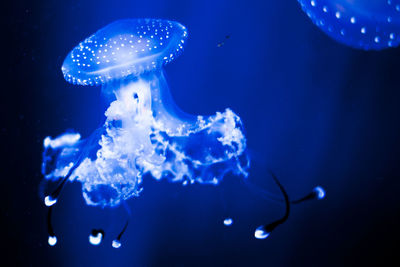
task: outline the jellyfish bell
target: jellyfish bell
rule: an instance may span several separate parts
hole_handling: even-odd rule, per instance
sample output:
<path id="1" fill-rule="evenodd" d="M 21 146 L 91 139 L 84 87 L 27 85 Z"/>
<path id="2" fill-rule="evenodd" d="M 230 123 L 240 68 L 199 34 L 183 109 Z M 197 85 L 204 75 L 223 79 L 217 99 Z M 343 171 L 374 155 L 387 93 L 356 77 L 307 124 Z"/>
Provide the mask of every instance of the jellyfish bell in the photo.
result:
<path id="1" fill-rule="evenodd" d="M 334 40 L 357 49 L 370 50 L 379 50 L 392 47 L 397 47 L 400 43 L 400 0 L 298 0 L 303 10 L 312 21 L 316 25 Z"/>
<path id="2" fill-rule="evenodd" d="M 170 132 L 174 132 L 176 124 L 181 123 L 182 130 L 191 126 L 183 122 L 197 119 L 193 116 L 188 116 L 178 109 L 172 100 L 162 70 L 162 66 L 172 61 L 181 54 L 188 35 L 185 27 L 178 22 L 156 19 L 126 19 L 114 22 L 101 29 L 83 41 L 68 54 L 62 66 L 62 71 L 66 80 L 71 83 L 81 85 L 102 85 L 102 95 L 114 100 L 118 99 L 124 102 L 125 112 L 135 112 L 135 109 L 155 110 L 154 115 L 160 121 L 171 124 L 164 125 Z M 183 117 L 182 121 L 178 121 L 177 116 Z"/>
<path id="3" fill-rule="evenodd" d="M 63 73 L 66 80 L 74 84 L 85 85 L 102 85 L 109 81 L 120 79 L 131 75 L 138 76 L 147 71 L 153 71 L 161 68 L 161 66 L 173 60 L 182 52 L 184 44 L 187 38 L 187 29 L 179 22 L 157 19 L 125 19 L 116 21 L 99 30 L 95 33 L 83 41 L 69 53 L 64 62 L 62 68 Z"/>

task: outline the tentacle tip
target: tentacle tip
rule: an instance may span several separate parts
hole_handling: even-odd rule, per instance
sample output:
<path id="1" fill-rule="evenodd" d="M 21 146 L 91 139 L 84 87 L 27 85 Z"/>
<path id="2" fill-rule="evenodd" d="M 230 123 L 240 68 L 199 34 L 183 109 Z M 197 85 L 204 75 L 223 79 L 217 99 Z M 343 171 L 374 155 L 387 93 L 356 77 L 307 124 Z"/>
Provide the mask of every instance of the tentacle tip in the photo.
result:
<path id="1" fill-rule="evenodd" d="M 233 222 L 233 219 L 231 218 L 226 218 L 226 220 L 225 218 L 223 222 L 225 226 L 231 226 Z"/>
<path id="2" fill-rule="evenodd" d="M 266 231 L 264 226 L 259 226 L 255 231 L 254 235 L 256 239 L 266 239 L 270 234 L 270 233 Z"/>
<path id="3" fill-rule="evenodd" d="M 90 236 L 89 237 L 89 243 L 95 246 L 99 245 L 102 242 L 103 234 L 101 231 L 93 230 Z"/>
<path id="4" fill-rule="evenodd" d="M 46 196 L 44 200 L 45 205 L 49 207 L 54 205 L 57 202 L 57 198 L 53 198 L 50 194 L 49 196 Z"/>
<path id="5" fill-rule="evenodd" d="M 55 246 L 57 242 L 57 237 L 53 235 L 50 235 L 48 238 L 48 244 L 51 246 Z"/>
<path id="6" fill-rule="evenodd" d="M 121 247 L 122 244 L 121 243 L 119 240 L 113 240 L 112 243 L 112 247 L 117 249 Z"/>
<path id="7" fill-rule="evenodd" d="M 315 192 L 318 199 L 324 199 L 326 195 L 326 193 L 324 189 L 322 187 L 318 186 L 314 188 L 313 191 Z"/>

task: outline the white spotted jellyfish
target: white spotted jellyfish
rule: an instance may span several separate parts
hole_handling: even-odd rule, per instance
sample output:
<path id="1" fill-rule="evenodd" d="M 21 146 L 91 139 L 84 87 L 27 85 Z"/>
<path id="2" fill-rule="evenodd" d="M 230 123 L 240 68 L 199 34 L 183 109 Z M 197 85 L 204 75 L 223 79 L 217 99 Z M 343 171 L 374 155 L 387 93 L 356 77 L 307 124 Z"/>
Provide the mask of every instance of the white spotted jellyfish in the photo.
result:
<path id="1" fill-rule="evenodd" d="M 357 49 L 370 50 L 379 50 L 393 47 L 397 47 L 400 43 L 400 0 L 298 0 L 303 10 L 312 21 L 316 25 L 332 38 L 341 43 Z"/>
<path id="2" fill-rule="evenodd" d="M 57 183 L 56 189 L 45 196 L 44 201 L 49 208 L 48 219 L 49 245 L 53 246 L 58 242 L 51 223 L 51 215 L 53 206 L 57 201 L 67 180 L 81 182 L 83 196 L 87 205 L 102 207 L 116 207 L 133 197 L 138 197 L 142 189 L 142 179 L 145 174 L 149 174 L 156 179 L 165 179 L 185 185 L 196 183 L 217 185 L 228 172 L 247 178 L 248 174 L 249 160 L 246 151 L 246 141 L 241 120 L 230 108 L 209 117 L 188 115 L 177 108 L 172 99 L 163 71 L 163 66 L 173 60 L 181 53 L 187 38 L 187 29 L 178 22 L 158 19 L 126 19 L 114 22 L 101 29 L 83 41 L 68 54 L 62 66 L 64 77 L 68 82 L 83 86 L 101 86 L 102 95 L 108 100 L 109 105 L 105 112 L 105 121 L 103 126 L 98 129 L 88 138 L 82 140 L 80 134 L 75 132 L 67 132 L 55 138 L 45 137 L 42 170 L 46 182 Z M 93 229 L 89 237 L 89 242 L 93 245 L 99 245 L 105 233 L 102 229 Z M 120 239 L 127 227 L 128 221 L 119 235 L 112 243 L 113 248 L 119 248 L 121 244 Z M 259 228 L 256 232 L 256 237 L 260 239 L 259 230 L 273 231 L 268 225 L 264 228 Z M 320 198 L 314 191 L 307 199 Z M 231 219 L 224 223 L 231 226 Z"/>

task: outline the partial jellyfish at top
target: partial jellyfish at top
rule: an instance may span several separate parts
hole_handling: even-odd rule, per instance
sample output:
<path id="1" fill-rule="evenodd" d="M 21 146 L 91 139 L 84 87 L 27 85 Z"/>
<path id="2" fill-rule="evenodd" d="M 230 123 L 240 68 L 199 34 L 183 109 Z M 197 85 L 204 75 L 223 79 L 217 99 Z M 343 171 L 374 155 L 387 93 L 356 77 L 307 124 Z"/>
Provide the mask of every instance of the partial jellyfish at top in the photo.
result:
<path id="1" fill-rule="evenodd" d="M 63 188 L 68 181 L 81 183 L 83 197 L 87 205 L 101 207 L 117 207 L 122 204 L 126 207 L 125 201 L 140 195 L 144 175 L 148 174 L 158 180 L 163 179 L 184 185 L 197 183 L 217 185 L 228 172 L 246 178 L 250 164 L 246 146 L 244 130 L 240 117 L 228 108 L 211 116 L 195 116 L 184 113 L 173 102 L 162 67 L 181 54 L 188 35 L 185 27 L 177 22 L 158 19 L 127 19 L 114 22 L 101 29 L 80 43 L 67 56 L 62 66 L 63 77 L 70 83 L 82 86 L 101 86 L 101 92 L 108 104 L 105 114 L 105 123 L 87 138 L 82 140 L 80 133 L 69 131 L 55 138 L 45 137 L 42 170 L 45 182 L 57 184 L 56 189 L 45 196 L 44 201 L 49 208 L 48 219 L 49 244 L 53 246 L 58 242 L 51 221 L 52 210 Z M 94 229 L 89 236 L 89 242 L 93 245 L 99 245 L 106 234 L 102 229 Z M 112 243 L 113 248 L 119 248 L 121 244 L 120 239 L 128 225 L 129 218 L 122 231 Z M 230 217 L 224 224 L 231 225 L 233 221 Z"/>
<path id="2" fill-rule="evenodd" d="M 316 25 L 332 38 L 339 42 L 354 48 L 366 50 L 379 50 L 398 46 L 400 42 L 400 0 L 298 0 L 303 10 L 312 21 Z"/>

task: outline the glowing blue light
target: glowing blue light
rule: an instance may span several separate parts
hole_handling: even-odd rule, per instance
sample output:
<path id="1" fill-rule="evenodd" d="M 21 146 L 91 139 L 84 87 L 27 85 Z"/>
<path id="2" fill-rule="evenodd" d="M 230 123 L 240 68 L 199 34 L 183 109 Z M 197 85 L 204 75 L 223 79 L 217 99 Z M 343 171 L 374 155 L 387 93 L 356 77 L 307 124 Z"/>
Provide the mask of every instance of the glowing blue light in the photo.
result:
<path id="1" fill-rule="evenodd" d="M 54 205 L 57 201 L 57 199 L 55 198 L 50 197 L 52 196 L 46 196 L 44 201 L 46 206 L 50 207 L 50 206 Z"/>
<path id="2" fill-rule="evenodd" d="M 317 194 L 317 198 L 319 199 L 323 199 L 325 197 L 326 193 L 324 189 L 322 187 L 318 186 L 313 189 L 316 194 Z"/>
<path id="3" fill-rule="evenodd" d="M 89 243 L 96 246 L 100 244 L 102 240 L 103 236 L 103 234 L 99 232 L 100 233 L 96 233 L 98 234 L 96 235 L 91 234 L 89 237 Z"/>
<path id="4" fill-rule="evenodd" d="M 65 79 L 73 84 L 102 86 L 102 94 L 109 102 L 109 106 L 105 112 L 105 123 L 88 138 L 81 140 L 78 133 L 66 133 L 54 139 L 45 137 L 42 170 L 46 179 L 55 181 L 69 175 L 69 181 L 79 181 L 82 185 L 83 196 L 88 205 L 101 206 L 116 206 L 128 198 L 140 196 L 143 175 L 148 173 L 156 179 L 167 179 L 172 182 L 210 184 L 217 184 L 229 172 L 246 177 L 249 164 L 246 154 L 246 141 L 241 120 L 230 108 L 207 117 L 188 115 L 177 108 L 172 99 L 161 67 L 170 62 L 182 52 L 187 36 L 186 28 L 178 22 L 155 19 L 128 19 L 114 22 L 100 30 L 82 42 L 69 53 L 64 62 L 62 69 Z"/>
<path id="5" fill-rule="evenodd" d="M 224 224 L 225 226 L 229 226 L 232 225 L 233 221 L 233 219 L 231 218 L 227 218 L 225 219 L 224 220 Z"/>
<path id="6" fill-rule="evenodd" d="M 48 239 L 48 244 L 51 246 L 55 246 L 57 242 L 57 240 L 56 236 L 49 236 Z"/>
<path id="7" fill-rule="evenodd" d="M 332 38 L 351 47 L 368 50 L 368 49 L 379 50 L 400 45 L 400 40 L 399 36 L 400 32 L 400 0 L 364 0 L 353 1 L 347 0 L 298 0 L 302 8 L 312 21 L 316 25 Z M 391 36 L 397 36 L 392 39 Z"/>
<path id="8" fill-rule="evenodd" d="M 112 247 L 116 248 L 120 248 L 121 246 L 121 242 L 118 240 L 113 240 L 112 243 Z"/>
<path id="9" fill-rule="evenodd" d="M 268 237 L 270 233 L 266 232 L 264 228 L 264 226 L 259 226 L 255 231 L 255 235 L 254 233 L 255 238 L 260 239 L 264 239 Z"/>

